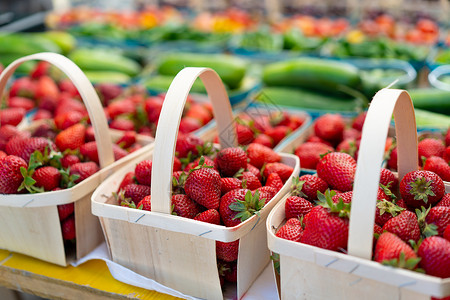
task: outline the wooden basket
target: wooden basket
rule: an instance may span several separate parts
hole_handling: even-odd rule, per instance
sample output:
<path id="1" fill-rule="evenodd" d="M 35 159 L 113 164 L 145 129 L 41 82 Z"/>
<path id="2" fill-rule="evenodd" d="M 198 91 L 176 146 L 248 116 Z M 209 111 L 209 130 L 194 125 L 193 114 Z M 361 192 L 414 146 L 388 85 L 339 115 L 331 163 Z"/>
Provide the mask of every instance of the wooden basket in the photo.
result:
<path id="1" fill-rule="evenodd" d="M 284 222 L 285 216 L 284 204 L 287 197 L 278 203 L 267 219 L 268 243 L 270 250 L 280 254 L 280 271 L 281 299 L 288 299 L 430 299 L 431 296 L 442 297 L 450 295 L 450 278 L 444 279 L 407 270 L 388 267 L 371 260 L 376 197 L 384 151 L 384 145 L 392 114 L 395 118 L 398 147 L 398 154 L 399 179 L 410 171 L 418 170 L 417 135 L 413 106 L 407 91 L 383 89 L 376 94 L 369 109 L 363 130 L 354 185 L 348 243 L 348 255 L 282 239 L 275 236 L 276 229 Z M 450 187 L 446 186 L 447 193 Z"/>
<path id="2" fill-rule="evenodd" d="M 236 145 L 236 135 L 232 121 L 231 109 L 225 89 L 218 75 L 213 70 L 205 68 L 185 68 L 176 76 L 169 89 L 164 102 L 157 129 L 154 151 L 135 160 L 106 180 L 92 195 L 92 212 L 100 218 L 112 259 L 116 262 L 140 274 L 151 278 L 160 283 L 186 294 L 207 299 L 223 299 L 217 267 L 215 240 L 229 242 L 240 239 L 239 245 L 237 295 L 240 299 L 269 262 L 270 255 L 266 242 L 265 221 L 271 209 L 290 188 L 293 176 L 289 178 L 285 185 L 275 197 L 261 210 L 259 216 L 255 215 L 237 226 L 229 227 L 211 224 L 171 215 L 172 165 L 178 128 L 185 101 L 191 87 L 197 77 L 201 78 L 211 99 L 218 129 L 230 128 L 226 134 L 220 134 L 220 143 L 223 147 Z M 152 212 L 117 206 L 109 195 L 116 191 L 124 175 L 133 170 L 138 161 L 153 158 L 151 191 L 152 197 Z M 292 155 L 282 154 L 282 162 L 294 168 L 294 174 L 298 174 L 299 170 L 298 158 Z"/>
<path id="3" fill-rule="evenodd" d="M 9 65 L 0 75 L 0 97 L 4 90 L 7 81 L 21 63 L 31 60 L 43 60 L 55 65 L 69 77 L 77 88 L 86 107 L 95 132 L 95 136 L 97 143 L 101 170 L 73 187 L 65 190 L 35 194 L 0 194 L 0 248 L 24 254 L 53 263 L 64 266 L 72 259 L 72 255 L 67 255 L 62 235 L 57 205 L 75 203 L 76 249 L 75 258 L 79 259 L 90 252 L 103 241 L 103 235 L 97 217 L 90 213 L 90 196 L 97 186 L 116 169 L 135 157 L 151 149 L 151 144 L 142 148 L 115 162 L 111 142 L 111 137 L 101 103 L 93 87 L 85 75 L 72 61 L 61 55 L 53 53 L 40 53 L 20 58 Z"/>

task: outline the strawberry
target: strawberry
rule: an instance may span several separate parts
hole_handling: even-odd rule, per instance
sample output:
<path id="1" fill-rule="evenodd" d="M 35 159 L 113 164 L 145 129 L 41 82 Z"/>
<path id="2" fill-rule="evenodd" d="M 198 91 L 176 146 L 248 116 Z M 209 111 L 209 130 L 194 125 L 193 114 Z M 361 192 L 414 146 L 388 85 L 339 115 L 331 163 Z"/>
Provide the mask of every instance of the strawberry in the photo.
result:
<path id="1" fill-rule="evenodd" d="M 247 169 L 247 156 L 244 150 L 240 148 L 234 147 L 228 147 L 230 148 L 225 148 L 219 151 L 216 158 L 216 161 L 220 174 L 225 177 L 230 177 L 234 175 L 241 169 Z"/>
<path id="2" fill-rule="evenodd" d="M 43 109 L 38 109 L 34 115 L 33 114 L 32 120 L 35 121 L 40 120 L 51 119 L 53 115 L 50 111 Z"/>
<path id="3" fill-rule="evenodd" d="M 443 181 L 438 175 L 430 171 L 413 171 L 406 174 L 400 182 L 400 194 L 408 206 L 415 208 L 419 208 L 422 206 L 427 207 L 436 203 L 444 196 L 445 188 Z"/>
<path id="4" fill-rule="evenodd" d="M 99 83 L 95 85 L 95 87 L 96 91 L 102 101 L 103 105 L 108 105 L 110 101 L 111 100 L 116 98 L 121 95 L 123 91 L 122 87 L 116 84 L 104 83 Z"/>
<path id="5" fill-rule="evenodd" d="M 397 204 L 385 199 L 380 199 L 377 197 L 376 209 L 375 216 L 375 223 L 380 226 L 384 226 L 386 222 L 395 217 L 403 211 L 406 209 L 398 205 Z"/>
<path id="6" fill-rule="evenodd" d="M 28 98 L 22 97 L 13 97 L 8 99 L 8 107 L 15 108 L 22 108 L 26 111 L 28 111 L 34 108 L 36 106 L 35 105 L 34 101 Z"/>
<path id="7" fill-rule="evenodd" d="M 442 206 L 436 206 L 431 208 L 426 216 L 426 220 L 425 218 L 427 224 L 434 224 L 437 228 L 437 235 L 442 236 L 443 236 L 444 231 L 449 224 L 450 226 L 450 207 Z"/>
<path id="8" fill-rule="evenodd" d="M 72 215 L 61 222 L 62 231 L 62 235 L 64 240 L 72 240 L 76 238 L 76 232 L 75 221 L 75 217 Z"/>
<path id="9" fill-rule="evenodd" d="M 50 71 L 51 64 L 45 61 L 39 61 L 33 69 L 30 74 L 31 78 L 36 79 L 40 77 L 45 75 L 49 75 Z"/>
<path id="10" fill-rule="evenodd" d="M 23 132 L 16 128 L 15 126 L 11 125 L 5 125 L 0 127 L 0 139 L 6 141 L 6 142 L 10 140 L 12 137 L 17 136 L 21 134 L 30 134 L 27 132 Z M 23 136 L 23 138 L 26 138 L 30 136 L 28 136 Z"/>
<path id="11" fill-rule="evenodd" d="M 12 194 L 16 193 L 19 187 L 24 179 L 21 173 L 21 168 L 27 169 L 28 167 L 27 163 L 21 158 L 13 155 L 9 155 L 0 160 L 0 194 Z"/>
<path id="12" fill-rule="evenodd" d="M 423 167 L 423 170 L 431 171 L 435 173 L 445 181 L 450 181 L 450 165 L 441 157 L 435 156 L 431 156 L 427 158 Z"/>
<path id="13" fill-rule="evenodd" d="M 332 198 L 333 203 L 337 204 L 341 201 L 343 201 L 343 203 L 351 203 L 353 195 L 353 192 L 351 191 L 347 192 L 341 193 L 336 193 Z"/>
<path id="14" fill-rule="evenodd" d="M 320 205 L 316 206 L 306 215 L 305 222 L 305 228 L 300 241 L 303 243 L 329 250 L 338 251 L 347 248 L 349 222 L 348 218 L 349 212 L 349 204 L 345 204 L 341 202 L 338 204 L 334 204 L 331 199 L 334 194 L 327 191 L 326 194 L 319 194 Z"/>
<path id="15" fill-rule="evenodd" d="M 23 147 L 19 153 L 18 152 L 18 156 L 22 157 L 25 161 L 29 160 L 32 153 L 36 151 L 41 151 L 39 152 L 44 153 L 46 148 L 50 150 L 54 150 L 55 149 L 55 145 L 51 141 L 46 138 L 42 137 L 30 137 L 32 138 L 25 139 L 24 142 L 25 143 Z"/>
<path id="16" fill-rule="evenodd" d="M 292 131 L 293 130 L 289 127 L 280 125 L 272 128 L 270 128 L 264 132 L 267 135 L 273 139 L 274 146 L 275 145 L 276 145 L 282 140 L 289 135 Z"/>
<path id="17" fill-rule="evenodd" d="M 389 155 L 389 158 L 387 164 L 389 169 L 396 170 L 397 170 L 397 165 L 398 161 L 397 156 L 397 147 L 393 148 Z"/>
<path id="18" fill-rule="evenodd" d="M 331 188 L 339 190 L 344 192 L 349 191 L 353 189 L 353 183 L 356 170 L 356 161 L 349 154 L 336 152 L 333 152 L 326 155 L 321 159 L 317 165 L 317 172 L 318 176 L 324 180 Z"/>
<path id="19" fill-rule="evenodd" d="M 302 223 L 296 218 L 290 218 L 276 233 L 277 237 L 297 242 L 300 242 L 301 237 L 303 232 Z"/>
<path id="20" fill-rule="evenodd" d="M 363 126 L 367 113 L 368 112 L 363 112 L 353 119 L 352 124 L 352 128 L 353 128 L 359 131 L 362 131 Z"/>
<path id="21" fill-rule="evenodd" d="M 134 131 L 126 131 L 115 143 L 124 149 L 128 148 L 134 144 L 135 142 L 136 144 L 136 132 Z"/>
<path id="22" fill-rule="evenodd" d="M 131 172 L 126 173 L 119 186 L 118 191 L 122 190 L 126 186 L 129 184 L 136 183 L 135 180 L 135 173 L 133 171 L 129 171 Z"/>
<path id="23" fill-rule="evenodd" d="M 70 79 L 66 78 L 64 78 L 58 82 L 58 87 L 61 92 L 64 92 L 70 95 L 70 96 L 80 98 L 80 94 L 79 94 L 78 90 L 74 84 Z"/>
<path id="24" fill-rule="evenodd" d="M 61 113 L 55 116 L 54 119 L 55 124 L 58 129 L 63 130 L 68 128 L 78 123 L 84 118 L 84 114 L 80 112 L 76 111 L 66 111 L 68 112 Z"/>
<path id="25" fill-rule="evenodd" d="M 73 154 L 66 154 L 68 155 L 64 155 L 61 159 L 61 164 L 63 168 L 67 168 L 71 166 L 76 163 L 79 163 L 80 161 L 79 157 Z"/>
<path id="26" fill-rule="evenodd" d="M 0 126 L 9 125 L 17 126 L 23 119 L 26 113 L 25 109 L 16 107 L 2 109 L 0 109 Z"/>
<path id="27" fill-rule="evenodd" d="M 269 136 L 265 134 L 259 134 L 253 141 L 253 143 L 255 143 L 263 145 L 270 148 L 273 148 L 274 144 L 275 146 L 273 139 Z"/>
<path id="28" fill-rule="evenodd" d="M 263 176 L 267 178 L 271 173 L 277 173 L 280 177 L 284 184 L 287 181 L 292 174 L 294 170 L 293 168 L 287 165 L 282 163 L 275 162 L 273 163 L 267 163 L 263 171 Z"/>
<path id="29" fill-rule="evenodd" d="M 187 196 L 201 205 L 209 209 L 219 209 L 219 204 L 221 192 L 221 185 L 220 176 L 218 172 L 210 168 L 200 168 L 190 173 L 187 178 L 185 184 L 185 191 Z"/>
<path id="30" fill-rule="evenodd" d="M 359 142 L 352 138 L 347 138 L 349 139 L 344 139 L 337 145 L 336 150 L 338 152 L 342 152 L 347 153 L 356 159 L 357 159 L 358 150 L 359 146 Z"/>
<path id="31" fill-rule="evenodd" d="M 390 186 L 388 187 L 392 190 L 395 190 L 398 185 L 398 180 L 394 174 L 393 172 L 388 169 L 384 168 L 381 168 L 380 175 L 380 181 L 379 183 L 385 186 Z"/>
<path id="32" fill-rule="evenodd" d="M 70 174 L 73 175 L 75 174 L 80 176 L 79 177 L 74 183 L 78 183 L 82 181 L 92 175 L 98 171 L 99 171 L 99 166 L 94 162 L 79 162 L 81 163 L 76 163 L 71 166 L 70 169 Z"/>
<path id="33" fill-rule="evenodd" d="M 374 256 L 374 260 L 381 263 L 410 269 L 414 269 L 417 265 L 419 261 L 413 249 L 405 242 L 394 234 L 389 232 L 383 232 L 379 237 L 376 244 L 375 249 Z"/>
<path id="34" fill-rule="evenodd" d="M 450 241 L 440 237 L 436 236 L 425 238 L 419 246 L 417 253 L 420 258 L 421 256 L 420 266 L 424 269 L 427 274 L 438 277 L 442 278 L 446 278 L 450 277 Z"/>
<path id="35" fill-rule="evenodd" d="M 299 157 L 301 162 L 301 167 L 307 169 L 311 169 L 315 170 L 318 162 L 320 161 L 321 155 L 323 155 L 334 150 L 331 146 L 324 144 L 320 142 L 307 142 L 302 144 L 295 149 L 295 155 Z"/>
<path id="36" fill-rule="evenodd" d="M 144 101 L 144 110 L 146 111 L 148 120 L 152 123 L 156 123 L 158 121 L 161 110 L 162 109 L 163 101 L 160 97 L 150 97 Z"/>
<path id="37" fill-rule="evenodd" d="M 254 197 L 249 189 L 237 189 L 229 192 L 220 198 L 219 212 L 221 216 L 223 223 L 228 227 L 232 227 L 237 225 L 243 222 L 249 218 L 263 207 L 264 205 L 263 199 L 260 200 L 259 196 L 259 192 L 255 192 Z"/>
<path id="38" fill-rule="evenodd" d="M 130 198 L 133 203 L 137 206 L 138 206 L 139 202 L 146 196 L 150 195 L 151 191 L 151 189 L 149 186 L 137 184 L 131 183 L 133 184 L 129 184 L 123 188 L 123 193 L 125 198 Z"/>
<path id="39" fill-rule="evenodd" d="M 45 191 L 51 191 L 56 188 L 59 187 L 61 179 L 61 175 L 58 169 L 54 167 L 50 166 L 45 166 L 39 168 L 35 170 L 32 176 L 32 178 L 36 181 L 35 186 L 44 188 Z"/>
<path id="40" fill-rule="evenodd" d="M 255 138 L 253 132 L 248 126 L 244 125 L 238 123 L 237 125 L 236 123 L 236 131 L 238 143 L 240 145 L 248 145 L 253 142 L 254 138 Z"/>
<path id="41" fill-rule="evenodd" d="M 345 124 L 343 119 L 341 115 L 337 114 L 326 114 L 319 117 L 315 120 L 314 127 L 314 131 L 317 136 L 321 138 L 334 144 L 342 140 L 343 132 L 345 128 Z"/>
<path id="42" fill-rule="evenodd" d="M 317 192 L 319 191 L 323 194 L 328 188 L 328 184 L 324 180 L 319 177 L 311 175 L 304 175 L 298 178 L 294 178 L 294 188 L 293 193 L 302 197 L 312 202 L 312 201 L 317 199 Z"/>
<path id="43" fill-rule="evenodd" d="M 201 104 L 197 103 L 192 103 L 187 111 L 185 115 L 185 117 L 193 118 L 199 120 L 201 125 L 204 125 L 208 123 L 213 118 L 212 113 L 207 107 Z"/>
<path id="44" fill-rule="evenodd" d="M 314 135 L 309 136 L 305 142 L 305 143 L 312 142 L 317 143 L 321 143 L 327 145 L 331 147 L 334 147 L 333 144 L 328 141 L 324 140 L 313 134 Z"/>
<path id="45" fill-rule="evenodd" d="M 447 146 L 444 153 L 443 157 L 446 162 L 450 163 L 450 146 Z"/>
<path id="46" fill-rule="evenodd" d="M 445 149 L 444 143 L 440 140 L 432 138 L 425 138 L 418 143 L 418 147 L 419 161 L 422 162 L 422 158 L 424 157 L 425 159 L 430 157 L 431 156 L 435 156 L 442 157 L 444 153 Z"/>
<path id="47" fill-rule="evenodd" d="M 205 211 L 198 214 L 194 217 L 194 220 L 196 220 L 209 223 L 212 224 L 220 225 L 220 216 L 219 212 L 215 209 L 209 209 Z"/>
<path id="48" fill-rule="evenodd" d="M 151 179 L 152 165 L 152 161 L 150 160 L 143 160 L 136 165 L 135 170 L 135 176 L 138 183 L 144 185 L 151 186 Z"/>
<path id="49" fill-rule="evenodd" d="M 180 171 L 182 170 L 182 164 L 180 160 L 181 159 L 179 159 L 175 156 L 174 155 L 173 168 L 173 172 Z"/>
<path id="50" fill-rule="evenodd" d="M 132 120 L 121 118 L 117 118 L 110 122 L 109 127 L 112 129 L 120 130 L 125 131 L 133 131 L 135 128 L 134 122 Z"/>
<path id="51" fill-rule="evenodd" d="M 13 97 L 18 96 L 33 99 L 34 97 L 36 87 L 36 83 L 29 77 L 23 77 L 16 79 L 12 84 L 9 93 L 9 97 Z"/>
<path id="52" fill-rule="evenodd" d="M 350 139 L 357 141 L 359 141 L 361 138 L 362 132 L 358 130 L 353 128 L 345 128 L 343 134 L 343 140 Z"/>
<path id="53" fill-rule="evenodd" d="M 112 102 L 108 104 L 107 110 L 109 115 L 111 119 L 116 119 L 117 116 L 127 114 L 131 114 L 131 115 L 136 113 L 136 107 L 132 100 L 128 98 L 124 98 L 126 99 L 120 99 Z"/>
<path id="54" fill-rule="evenodd" d="M 187 196 L 182 194 L 172 195 L 172 203 L 173 209 L 172 214 L 187 218 L 193 219 L 196 215 L 200 213 L 200 207 L 197 203 L 192 200 Z"/>
<path id="55" fill-rule="evenodd" d="M 145 210 L 147 211 L 151 211 L 151 195 L 148 195 L 144 197 L 138 202 L 137 207 L 139 209 Z"/>
<path id="56" fill-rule="evenodd" d="M 406 242 L 410 240 L 417 242 L 420 237 L 420 232 L 419 223 L 416 216 L 413 212 L 407 211 L 402 211 L 399 215 L 392 218 L 385 223 L 382 227 L 383 231 L 387 231 L 397 235 L 401 239 Z"/>
<path id="57" fill-rule="evenodd" d="M 436 204 L 436 206 L 445 206 L 450 207 L 450 193 L 447 193 L 449 194 L 445 194 L 442 198 L 441 201 Z"/>
<path id="58" fill-rule="evenodd" d="M 260 170 L 256 167 L 249 163 L 247 163 L 247 171 L 250 172 L 256 176 L 257 176 L 257 177 L 260 181 L 262 180 L 262 176 Z"/>
<path id="59" fill-rule="evenodd" d="M 445 138 L 445 144 L 446 146 L 450 146 L 450 126 L 447 130 L 446 134 L 444 140 Z"/>
<path id="60" fill-rule="evenodd" d="M 195 168 L 199 165 L 200 161 L 202 158 L 203 157 L 203 166 L 206 167 L 211 167 L 217 171 L 216 164 L 211 158 L 207 157 L 208 156 L 203 156 L 201 157 L 196 159 L 192 162 L 187 165 L 184 169 L 185 172 L 189 172 L 190 170 Z"/>
<path id="61" fill-rule="evenodd" d="M 77 149 L 84 144 L 85 139 L 85 135 L 86 129 L 84 125 L 80 124 L 75 124 L 62 131 L 56 136 L 55 141 L 56 146 L 62 151 L 69 149 L 73 150 Z"/>
<path id="62" fill-rule="evenodd" d="M 184 158 L 188 156 L 189 152 L 190 152 L 194 155 L 198 154 L 197 146 L 202 146 L 203 142 L 200 138 L 190 134 L 185 134 L 179 133 L 178 138 L 176 143 L 176 147 L 177 157 L 182 158 Z"/>
<path id="63" fill-rule="evenodd" d="M 74 213 L 74 202 L 66 204 L 58 205 L 57 204 L 57 208 L 60 221 L 64 220 L 72 214 Z"/>
<path id="64" fill-rule="evenodd" d="M 236 283 L 237 281 L 237 261 L 232 261 L 234 262 L 225 262 L 225 267 L 224 276 L 225 280 L 232 283 Z"/>
<path id="65" fill-rule="evenodd" d="M 242 182 L 240 179 L 231 177 L 224 177 L 222 178 L 221 179 L 221 195 L 223 195 L 232 190 L 242 188 Z"/>
<path id="66" fill-rule="evenodd" d="M 4 152 L 5 151 L 0 150 L 0 160 L 5 157 L 8 155 Z"/>
<path id="67" fill-rule="evenodd" d="M 277 173 L 273 173 L 269 174 L 266 180 L 266 184 L 264 185 L 274 187 L 277 191 L 281 190 L 281 189 L 283 186 L 283 182 L 280 177 Z"/>
<path id="68" fill-rule="evenodd" d="M 112 148 L 114 157 L 115 162 L 116 161 L 128 155 L 128 152 L 124 149 L 120 147 L 120 146 L 116 144 L 112 144 Z"/>
<path id="69" fill-rule="evenodd" d="M 275 188 L 270 186 L 263 186 L 259 188 L 252 192 L 253 196 L 257 191 L 259 194 L 259 196 L 261 200 L 264 200 L 264 203 L 267 204 L 278 192 L 279 191 Z"/>
<path id="70" fill-rule="evenodd" d="M 250 172 L 246 171 L 242 173 L 242 176 L 236 176 L 241 179 L 242 183 L 242 185 L 251 190 L 255 190 L 261 187 L 262 185 L 257 176 Z"/>
<path id="71" fill-rule="evenodd" d="M 45 97 L 57 98 L 58 97 L 60 92 L 54 80 L 50 77 L 46 75 L 39 77 L 36 83 L 35 98 L 38 99 Z"/>
<path id="72" fill-rule="evenodd" d="M 27 142 L 28 138 L 23 138 L 19 136 L 15 137 L 13 137 L 6 143 L 5 147 L 5 151 L 8 155 L 12 155 L 19 156 L 19 153 L 22 152 L 22 151 L 26 144 L 26 140 Z"/>
<path id="73" fill-rule="evenodd" d="M 197 130 L 201 128 L 202 124 L 200 120 L 190 117 L 185 117 L 180 120 L 179 131 L 179 132 L 184 133 L 189 133 Z"/>
<path id="74" fill-rule="evenodd" d="M 443 236 L 446 240 L 450 241 L 450 225 L 447 225 L 447 226 L 444 231 Z"/>
<path id="75" fill-rule="evenodd" d="M 237 241 L 230 242 L 226 242 L 216 241 L 216 252 L 217 258 L 225 261 L 228 262 L 234 261 L 238 259 L 239 244 L 239 240 L 235 240 Z"/>
<path id="76" fill-rule="evenodd" d="M 291 196 L 286 199 L 285 206 L 285 211 L 286 219 L 297 218 L 303 217 L 307 214 L 312 210 L 313 206 L 309 201 L 303 198 L 296 196 Z"/>
<path id="77" fill-rule="evenodd" d="M 57 133 L 55 132 L 54 128 L 51 124 L 47 123 L 42 123 L 33 131 L 32 136 L 35 137 L 44 137 L 49 139 L 52 140 L 55 138 Z"/>

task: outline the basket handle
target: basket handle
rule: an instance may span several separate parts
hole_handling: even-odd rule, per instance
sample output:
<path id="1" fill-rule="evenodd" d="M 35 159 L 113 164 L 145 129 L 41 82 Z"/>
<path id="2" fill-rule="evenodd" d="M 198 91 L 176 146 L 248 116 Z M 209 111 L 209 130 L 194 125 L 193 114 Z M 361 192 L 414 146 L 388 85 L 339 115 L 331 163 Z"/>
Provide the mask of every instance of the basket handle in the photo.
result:
<path id="1" fill-rule="evenodd" d="M 46 61 L 54 65 L 64 72 L 73 83 L 79 92 L 88 112 L 95 134 L 98 150 L 100 167 L 103 168 L 113 163 L 114 159 L 110 135 L 106 118 L 100 101 L 96 92 L 91 83 L 86 76 L 76 64 L 64 56 L 59 54 L 47 52 L 43 52 L 21 57 L 10 64 L 0 75 L 0 99 L 1 99 L 8 80 L 17 68 L 24 62 L 32 60 L 39 60 Z"/>
<path id="2" fill-rule="evenodd" d="M 207 68 L 188 67 L 180 71 L 173 80 L 166 95 L 159 119 L 155 137 L 153 156 L 151 192 L 152 198 L 152 211 L 168 214 L 171 214 L 171 199 L 173 167 L 173 161 L 175 153 L 175 148 L 180 121 L 187 97 L 194 82 L 198 77 L 202 80 L 213 107 L 213 111 L 219 133 L 219 140 L 222 148 L 229 147 L 233 147 L 237 145 L 236 133 L 230 104 L 226 90 L 219 76 L 214 70 Z"/>
<path id="3" fill-rule="evenodd" d="M 372 255 L 373 230 L 378 186 L 379 186 L 380 172 L 384 154 L 386 137 L 393 113 L 394 117 L 397 140 L 398 160 L 398 175 L 400 180 L 406 173 L 418 169 L 418 162 L 417 133 L 413 103 L 408 93 L 404 90 L 390 89 L 382 89 L 374 97 L 368 110 L 363 129 L 355 177 L 350 218 L 348 246 L 348 254 L 370 260 Z"/>

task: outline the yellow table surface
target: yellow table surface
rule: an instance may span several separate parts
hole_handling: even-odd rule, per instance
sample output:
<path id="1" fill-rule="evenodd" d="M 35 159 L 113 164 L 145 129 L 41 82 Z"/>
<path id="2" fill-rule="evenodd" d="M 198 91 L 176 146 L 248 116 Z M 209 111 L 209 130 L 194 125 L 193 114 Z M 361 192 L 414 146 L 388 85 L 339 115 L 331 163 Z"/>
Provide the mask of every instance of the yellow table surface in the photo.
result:
<path id="1" fill-rule="evenodd" d="M 63 267 L 49 263 L 27 256 L 3 250 L 0 250 L 0 285 L 4 286 L 8 288 L 25 292 L 43 297 L 52 299 L 56 298 L 73 299 L 109 299 L 113 298 L 118 299 L 180 299 L 168 295 L 132 286 L 118 281 L 113 278 L 105 262 L 101 260 L 90 260 L 77 267 L 69 266 Z"/>

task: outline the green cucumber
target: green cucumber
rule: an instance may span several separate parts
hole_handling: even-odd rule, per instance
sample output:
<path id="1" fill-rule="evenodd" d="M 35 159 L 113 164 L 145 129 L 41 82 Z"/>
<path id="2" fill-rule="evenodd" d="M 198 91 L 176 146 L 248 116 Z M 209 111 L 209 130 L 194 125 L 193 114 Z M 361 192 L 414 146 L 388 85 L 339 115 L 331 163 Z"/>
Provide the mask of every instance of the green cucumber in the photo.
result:
<path id="1" fill-rule="evenodd" d="M 299 58 L 296 59 L 273 63 L 266 66 L 263 71 L 263 82 L 268 86 L 280 86 L 304 88 L 310 89 L 330 94 L 341 95 L 345 94 L 342 90 L 342 86 L 354 89 L 359 89 L 361 81 L 357 68 L 350 64 L 338 61 L 313 58 Z"/>
<path id="2" fill-rule="evenodd" d="M 305 109 L 320 110 L 338 111 L 353 112 L 362 110 L 364 107 L 364 103 L 358 99 L 350 97 L 345 98 L 334 96 L 330 96 L 317 93 L 308 90 L 295 88 L 275 87 L 264 87 L 261 91 L 257 98 L 258 101 L 276 105 L 286 106 Z"/>
<path id="3" fill-rule="evenodd" d="M 186 67 L 207 67 L 216 71 L 219 75 L 224 83 L 231 89 L 235 89 L 239 87 L 246 73 L 248 63 L 242 59 L 228 55 L 216 54 L 203 54 L 181 53 L 171 53 L 161 58 L 161 60 L 157 68 L 157 72 L 162 75 L 170 75 L 174 76 L 181 70 Z"/>
<path id="4" fill-rule="evenodd" d="M 40 37 L 45 38 L 56 44 L 61 49 L 62 53 L 66 54 L 73 50 L 75 48 L 76 44 L 76 39 L 74 36 L 67 32 L 63 31 L 47 31 L 43 32 L 34 34 Z"/>
<path id="5" fill-rule="evenodd" d="M 443 114 L 450 114 L 450 91 L 446 91 L 433 88 L 419 88 L 417 89 L 412 89 L 408 90 L 414 104 L 414 107 L 417 108 Z"/>
<path id="6" fill-rule="evenodd" d="M 97 49 L 79 48 L 70 53 L 68 57 L 84 71 L 107 71 L 120 72 L 132 77 L 138 74 L 141 70 L 140 65 L 135 61 L 124 56 L 119 52 L 112 51 L 108 51 L 104 49 Z"/>
<path id="7" fill-rule="evenodd" d="M 125 84 L 130 82 L 132 78 L 128 75 L 120 72 L 108 71 L 84 71 L 85 74 L 92 83 L 104 83 L 121 84 Z"/>
<path id="8" fill-rule="evenodd" d="M 5 67 L 6 67 L 14 61 L 22 57 L 22 55 L 18 54 L 11 54 L 7 53 L 9 54 L 0 54 L 0 64 L 1 64 Z M 28 74 L 32 71 L 37 63 L 37 61 L 27 61 L 23 63 L 16 69 L 16 73 Z"/>
<path id="9" fill-rule="evenodd" d="M 158 75 L 149 78 L 144 81 L 144 84 L 148 89 L 159 92 L 167 92 L 168 89 L 173 80 L 174 76 L 162 75 Z M 196 93 L 206 93 L 206 90 L 203 84 L 200 79 L 197 79 L 194 83 L 191 89 L 191 92 Z"/>
<path id="10" fill-rule="evenodd" d="M 41 37 L 37 35 L 26 33 L 12 33 L 8 34 L 0 34 L 0 55 L 13 54 L 19 56 L 23 56 L 33 54 L 39 52 L 50 52 L 61 53 L 61 49 L 53 42 L 46 38 Z"/>
<path id="11" fill-rule="evenodd" d="M 448 115 L 441 114 L 424 110 L 419 109 L 415 109 L 415 115 L 417 127 L 421 128 L 421 127 L 441 129 L 447 130 L 450 126 L 450 116 Z"/>

